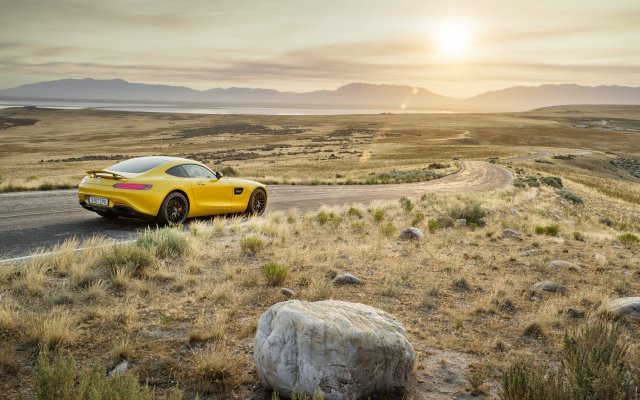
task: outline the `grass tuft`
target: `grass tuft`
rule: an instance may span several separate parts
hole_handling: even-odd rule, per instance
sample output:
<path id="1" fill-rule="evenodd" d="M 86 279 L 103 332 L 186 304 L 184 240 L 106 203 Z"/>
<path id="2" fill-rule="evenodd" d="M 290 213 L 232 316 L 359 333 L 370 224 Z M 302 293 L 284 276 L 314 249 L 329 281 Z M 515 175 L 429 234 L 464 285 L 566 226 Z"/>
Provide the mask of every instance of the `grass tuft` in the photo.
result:
<path id="1" fill-rule="evenodd" d="M 179 258 L 185 255 L 189 249 L 189 243 L 188 239 L 181 229 L 176 227 L 172 227 L 153 230 L 147 230 L 138 236 L 136 243 L 138 246 L 151 252 L 157 257 L 161 259 L 168 259 Z"/>
<path id="2" fill-rule="evenodd" d="M 282 284 L 286 278 L 289 271 L 289 267 L 273 262 L 266 263 L 262 267 L 262 271 L 267 281 L 268 285 L 273 286 L 277 286 Z"/>
<path id="3" fill-rule="evenodd" d="M 249 255 L 255 255 L 265 247 L 265 243 L 261 237 L 251 235 L 253 236 L 246 236 L 240 239 L 240 247 L 243 253 Z"/>

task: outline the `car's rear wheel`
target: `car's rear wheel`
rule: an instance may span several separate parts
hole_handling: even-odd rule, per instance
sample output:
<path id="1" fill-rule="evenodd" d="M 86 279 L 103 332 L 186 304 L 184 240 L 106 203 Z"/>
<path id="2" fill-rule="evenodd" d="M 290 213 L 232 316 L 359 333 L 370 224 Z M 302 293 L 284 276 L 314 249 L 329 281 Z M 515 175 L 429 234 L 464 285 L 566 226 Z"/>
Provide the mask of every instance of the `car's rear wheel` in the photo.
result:
<path id="1" fill-rule="evenodd" d="M 164 200 L 160 208 L 158 216 L 158 223 L 161 225 L 178 225 L 185 221 L 189 212 L 189 202 L 185 195 L 179 192 L 171 192 Z"/>
<path id="2" fill-rule="evenodd" d="M 96 213 L 100 216 L 105 218 L 114 219 L 118 218 L 118 215 L 112 212 L 106 211 L 96 211 Z"/>
<path id="3" fill-rule="evenodd" d="M 267 196 L 265 190 L 260 188 L 256 188 L 253 192 L 250 197 L 246 211 L 246 213 L 255 215 L 259 215 L 263 214 L 266 209 L 267 201 Z"/>

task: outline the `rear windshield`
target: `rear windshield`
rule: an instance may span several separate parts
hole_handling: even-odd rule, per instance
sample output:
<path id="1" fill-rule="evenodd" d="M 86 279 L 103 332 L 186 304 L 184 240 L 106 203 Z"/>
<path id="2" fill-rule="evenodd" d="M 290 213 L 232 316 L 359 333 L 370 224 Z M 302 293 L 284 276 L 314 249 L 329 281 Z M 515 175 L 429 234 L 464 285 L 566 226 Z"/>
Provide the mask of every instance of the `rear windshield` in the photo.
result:
<path id="1" fill-rule="evenodd" d="M 132 173 L 140 173 L 148 171 L 168 161 L 161 158 L 147 157 L 142 158 L 138 158 L 132 159 L 118 163 L 108 168 L 109 171 L 117 172 Z"/>

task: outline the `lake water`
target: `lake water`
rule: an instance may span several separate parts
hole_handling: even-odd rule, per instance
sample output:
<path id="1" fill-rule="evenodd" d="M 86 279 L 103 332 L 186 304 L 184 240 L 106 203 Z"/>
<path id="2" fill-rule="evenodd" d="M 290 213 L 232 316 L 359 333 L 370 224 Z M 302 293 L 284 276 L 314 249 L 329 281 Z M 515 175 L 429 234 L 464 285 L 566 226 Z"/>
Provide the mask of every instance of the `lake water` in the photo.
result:
<path id="1" fill-rule="evenodd" d="M 34 106 L 42 108 L 63 109 L 93 109 L 119 111 L 142 112 L 178 113 L 201 114 L 236 114 L 281 115 L 334 115 L 391 113 L 398 114 L 423 113 L 448 113 L 452 111 L 440 110 L 364 109 L 344 108 L 291 108 L 269 107 L 247 107 L 194 104 L 174 104 L 131 102 L 95 102 L 56 100 L 0 100 L 0 109 L 15 107 Z"/>

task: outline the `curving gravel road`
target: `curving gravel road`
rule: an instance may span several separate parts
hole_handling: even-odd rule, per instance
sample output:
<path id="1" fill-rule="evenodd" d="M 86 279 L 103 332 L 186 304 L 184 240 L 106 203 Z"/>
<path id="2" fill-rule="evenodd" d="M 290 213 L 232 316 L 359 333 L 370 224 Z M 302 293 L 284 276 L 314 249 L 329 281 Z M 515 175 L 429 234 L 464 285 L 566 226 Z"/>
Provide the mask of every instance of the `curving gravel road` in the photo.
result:
<path id="1" fill-rule="evenodd" d="M 0 194 L 0 261 L 27 255 L 41 248 L 47 248 L 75 236 L 81 240 L 97 234 L 116 239 L 125 239 L 150 226 L 147 222 L 123 219 L 111 220 L 99 217 L 95 213 L 84 210 L 78 205 L 76 190 L 60 190 L 60 191 L 26 192 Z M 481 161 L 467 161 L 462 163 L 461 172 L 428 182 L 387 185 L 327 186 L 285 185 L 269 186 L 269 211 L 296 208 L 301 209 L 315 209 L 323 205 L 366 202 L 378 199 L 397 199 L 403 196 L 412 197 L 431 192 L 442 193 L 469 193 L 500 188 L 509 185 L 513 178 L 510 171 L 497 165 Z"/>

